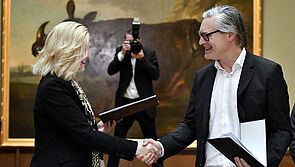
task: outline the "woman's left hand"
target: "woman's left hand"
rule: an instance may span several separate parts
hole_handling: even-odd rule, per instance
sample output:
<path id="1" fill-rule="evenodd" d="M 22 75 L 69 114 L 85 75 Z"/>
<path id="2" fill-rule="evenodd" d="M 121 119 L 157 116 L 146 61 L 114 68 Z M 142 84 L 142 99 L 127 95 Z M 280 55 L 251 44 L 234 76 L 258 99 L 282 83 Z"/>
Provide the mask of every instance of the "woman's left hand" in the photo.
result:
<path id="1" fill-rule="evenodd" d="M 101 120 L 98 124 L 97 122 L 97 127 L 99 131 L 106 133 L 108 133 L 111 129 L 111 128 L 115 127 L 116 123 L 116 122 L 114 119 L 112 122 L 110 121 L 103 123 Z"/>

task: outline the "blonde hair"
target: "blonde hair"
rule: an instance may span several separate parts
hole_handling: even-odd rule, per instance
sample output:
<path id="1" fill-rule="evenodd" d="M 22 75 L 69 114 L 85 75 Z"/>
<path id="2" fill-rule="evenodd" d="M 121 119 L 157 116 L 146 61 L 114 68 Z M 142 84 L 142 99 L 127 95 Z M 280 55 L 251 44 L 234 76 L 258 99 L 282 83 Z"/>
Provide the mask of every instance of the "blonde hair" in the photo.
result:
<path id="1" fill-rule="evenodd" d="M 50 72 L 51 74 L 55 73 L 59 77 L 63 78 L 65 80 L 70 80 L 74 78 L 80 66 L 82 60 L 88 56 L 89 42 L 89 33 L 86 27 L 81 24 L 71 21 L 66 21 L 68 22 L 63 22 L 57 25 L 51 30 L 46 39 L 45 44 L 43 48 L 39 53 L 40 58 L 33 66 L 32 71 L 34 75 L 40 75 L 45 76 Z"/>

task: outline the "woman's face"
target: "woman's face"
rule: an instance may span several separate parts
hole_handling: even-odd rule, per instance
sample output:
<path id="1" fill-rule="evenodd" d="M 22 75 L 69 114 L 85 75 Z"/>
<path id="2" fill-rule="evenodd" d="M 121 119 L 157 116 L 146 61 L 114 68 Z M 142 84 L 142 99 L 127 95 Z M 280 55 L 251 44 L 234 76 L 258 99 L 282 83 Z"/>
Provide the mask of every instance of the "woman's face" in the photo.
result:
<path id="1" fill-rule="evenodd" d="M 89 52 L 88 55 L 88 56 L 83 59 L 80 64 L 79 71 L 82 72 L 85 70 L 85 66 L 87 59 L 89 59 L 91 55 L 90 54 Z"/>

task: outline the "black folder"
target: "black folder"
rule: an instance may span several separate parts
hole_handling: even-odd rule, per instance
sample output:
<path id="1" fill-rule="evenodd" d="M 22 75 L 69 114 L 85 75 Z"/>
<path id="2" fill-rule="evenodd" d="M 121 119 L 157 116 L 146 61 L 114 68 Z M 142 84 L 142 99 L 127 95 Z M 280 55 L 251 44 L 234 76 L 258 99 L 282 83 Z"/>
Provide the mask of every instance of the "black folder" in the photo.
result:
<path id="1" fill-rule="evenodd" d="M 97 116 L 104 122 L 115 120 L 117 121 L 125 117 L 150 108 L 159 104 L 159 101 L 155 95 L 152 96 L 148 97 L 131 103 L 118 107 L 105 111 L 102 112 Z"/>
<path id="2" fill-rule="evenodd" d="M 259 167 L 264 167 L 264 165 L 257 160 L 252 154 L 251 152 L 246 149 L 243 145 L 239 145 L 234 139 L 229 136 L 227 137 L 223 137 L 211 139 L 208 139 L 208 142 L 212 145 L 218 150 L 226 157 L 235 164 L 234 157 L 236 157 L 243 158 L 250 166 Z"/>

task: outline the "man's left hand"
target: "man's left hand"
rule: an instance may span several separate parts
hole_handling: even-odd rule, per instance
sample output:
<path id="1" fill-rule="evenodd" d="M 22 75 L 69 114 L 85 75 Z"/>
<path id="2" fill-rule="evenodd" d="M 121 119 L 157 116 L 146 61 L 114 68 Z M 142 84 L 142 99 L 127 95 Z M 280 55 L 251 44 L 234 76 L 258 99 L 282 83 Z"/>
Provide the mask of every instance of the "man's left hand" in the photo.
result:
<path id="1" fill-rule="evenodd" d="M 141 51 L 137 54 L 131 53 L 131 56 L 134 58 L 138 59 L 142 59 L 144 56 L 143 50 L 141 48 Z"/>
<path id="2" fill-rule="evenodd" d="M 237 166 L 240 167 L 251 167 L 244 159 L 237 157 L 234 158 L 234 159 Z"/>

